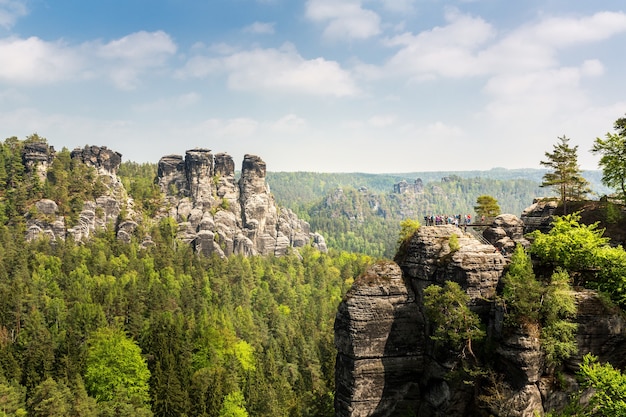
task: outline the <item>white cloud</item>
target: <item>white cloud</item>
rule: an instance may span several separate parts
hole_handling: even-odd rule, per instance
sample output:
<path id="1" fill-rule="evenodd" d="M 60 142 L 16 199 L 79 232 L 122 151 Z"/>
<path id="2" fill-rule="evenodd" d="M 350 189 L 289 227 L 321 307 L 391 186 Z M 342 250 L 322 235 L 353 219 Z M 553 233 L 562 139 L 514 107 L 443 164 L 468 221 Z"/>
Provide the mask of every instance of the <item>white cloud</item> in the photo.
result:
<path id="1" fill-rule="evenodd" d="M 189 60 L 185 67 L 179 74 L 184 77 L 201 77 L 221 73 L 226 73 L 228 78 L 228 85 L 232 90 L 249 91 L 263 91 L 306 94 L 322 96 L 334 96 L 339 97 L 356 95 L 358 91 L 350 74 L 341 68 L 337 62 L 319 58 L 307 60 L 300 56 L 293 46 L 288 43 L 279 49 L 255 49 L 247 51 L 242 51 L 223 57 L 214 58 L 202 56 L 197 56 Z"/>
<path id="2" fill-rule="evenodd" d="M 626 32 L 626 14 L 619 12 L 598 12 L 593 15 L 577 19 L 573 18 L 549 18 L 542 21 L 537 24 L 521 30 L 520 34 L 525 37 L 531 42 L 538 42 L 547 43 L 555 47 L 561 47 L 577 45 L 582 43 L 600 41 L 608 38 L 618 33 Z"/>
<path id="3" fill-rule="evenodd" d="M 271 124 L 271 130 L 276 132 L 285 133 L 297 133 L 301 131 L 308 126 L 306 120 L 294 114 L 288 114 Z"/>
<path id="4" fill-rule="evenodd" d="M 387 72 L 393 74 L 404 73 L 417 78 L 426 79 L 438 76 L 457 78 L 476 75 L 482 71 L 476 56 L 476 51 L 495 35 L 494 29 L 482 19 L 451 12 L 446 15 L 448 25 L 436 28 L 415 35 L 408 33 L 396 36 L 388 40 L 386 44 L 393 47 L 399 46 L 402 48 L 389 61 L 386 66 Z"/>
<path id="5" fill-rule="evenodd" d="M 178 96 L 158 99 L 158 100 L 133 106 L 133 110 L 139 112 L 143 113 L 166 112 L 170 112 L 174 109 L 184 109 L 192 106 L 200 101 L 201 97 L 197 92 L 192 92 L 184 94 Z"/>
<path id="6" fill-rule="evenodd" d="M 244 33 L 259 34 L 274 34 L 275 30 L 274 27 L 275 23 L 259 22 L 254 22 L 252 25 L 246 26 L 243 30 Z"/>
<path id="7" fill-rule="evenodd" d="M 176 46 L 168 34 L 160 32 L 138 32 L 104 44 L 100 40 L 76 45 L 69 45 L 61 41 L 49 42 L 36 37 L 24 39 L 15 37 L 0 39 L 0 79 L 10 82 L 39 84 L 70 80 L 102 77 L 110 79 L 117 87 L 127 89 L 135 86 L 140 76 L 148 70 L 164 66 L 167 58 L 176 52 Z"/>
<path id="8" fill-rule="evenodd" d="M 107 71 L 110 77 L 119 88 L 126 89 L 134 88 L 140 75 L 149 69 L 156 68 L 163 66 L 168 58 L 176 53 L 177 47 L 168 34 L 162 31 L 152 32 L 140 31 L 102 45 L 95 44 L 96 54 L 109 64 Z"/>
<path id="9" fill-rule="evenodd" d="M 455 10 L 449 10 L 446 16 L 447 24 L 418 34 L 405 33 L 394 37 L 386 41 L 386 46 L 402 48 L 388 61 L 384 72 L 393 74 L 404 73 L 416 79 L 432 79 L 437 77 L 458 78 L 481 76 L 514 72 L 537 71 L 558 67 L 558 52 L 564 48 L 603 40 L 620 33 L 626 32 L 626 14 L 619 12 L 602 12 L 582 18 L 547 18 L 503 34 L 498 38 L 499 34 L 493 26 L 482 19 L 462 14 Z"/>
<path id="10" fill-rule="evenodd" d="M 28 12 L 25 1 L 21 0 L 0 0 L 0 26 L 6 29 L 10 29 L 15 23 L 18 18 L 25 16 Z"/>
<path id="11" fill-rule="evenodd" d="M 255 120 L 247 118 L 241 118 L 223 119 L 213 118 L 204 121 L 198 126 L 205 136 L 206 132 L 210 132 L 211 137 L 231 140 L 243 137 L 252 137 L 259 128 L 259 122 Z"/>
<path id="12" fill-rule="evenodd" d="M 396 115 L 376 115 L 368 119 L 368 125 L 377 128 L 386 128 L 394 124 L 396 120 Z"/>
<path id="13" fill-rule="evenodd" d="M 384 8 L 390 11 L 400 13 L 408 13 L 414 11 L 414 6 L 415 0 L 380 0 Z"/>
<path id="14" fill-rule="evenodd" d="M 76 75 L 84 65 L 84 61 L 76 50 L 61 42 L 47 42 L 35 37 L 24 39 L 11 37 L 0 40 L 0 80 L 21 83 L 48 83 L 66 79 L 70 79 Z"/>
<path id="15" fill-rule="evenodd" d="M 379 34 L 381 32 L 380 25 L 380 17 L 375 12 L 363 8 L 360 0 L 308 0 L 306 4 L 306 16 L 313 21 L 322 22 L 326 24 L 324 32 L 325 37 L 336 40 L 349 39 L 366 39 Z"/>

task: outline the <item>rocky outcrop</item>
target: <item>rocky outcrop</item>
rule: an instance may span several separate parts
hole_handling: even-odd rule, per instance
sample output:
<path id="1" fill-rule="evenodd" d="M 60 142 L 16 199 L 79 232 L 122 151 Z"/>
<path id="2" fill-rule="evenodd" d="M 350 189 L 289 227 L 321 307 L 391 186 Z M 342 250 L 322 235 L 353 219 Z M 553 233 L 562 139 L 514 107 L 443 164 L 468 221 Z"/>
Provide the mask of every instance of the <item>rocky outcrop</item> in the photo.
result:
<path id="1" fill-rule="evenodd" d="M 104 146 L 91 146 L 86 146 L 83 148 L 75 148 L 71 153 L 71 158 L 79 160 L 89 166 L 93 167 L 100 172 L 104 172 L 115 176 L 122 160 L 122 155 L 118 152 L 113 151 Z"/>
<path id="2" fill-rule="evenodd" d="M 414 182 L 415 183 L 409 184 L 406 180 L 402 180 L 394 185 L 394 189 L 393 192 L 397 194 L 414 193 L 422 193 L 424 188 L 423 182 L 421 178 L 417 178 Z"/>
<path id="3" fill-rule="evenodd" d="M 291 248 L 298 248 L 310 244 L 325 252 L 326 246 L 323 236 L 311 232 L 309 224 L 301 220 L 290 210 L 278 208 L 266 182 L 266 167 L 263 159 L 253 155 L 245 155 L 239 180 L 235 176 L 235 164 L 229 155 L 221 152 L 214 156 L 209 149 L 198 148 L 187 151 L 184 157 L 179 155 L 166 155 L 159 160 L 156 182 L 164 195 L 164 203 L 155 220 L 170 216 L 178 223 L 177 237 L 193 246 L 198 252 L 208 256 L 215 254 L 222 257 L 234 254 L 252 255 L 261 254 L 285 255 Z M 72 150 L 71 157 L 94 169 L 104 189 L 103 193 L 93 200 L 84 202 L 82 210 L 69 228 L 54 201 L 42 199 L 27 217 L 27 239 L 32 240 L 42 235 L 52 239 L 64 239 L 70 234 L 77 242 L 86 239 L 96 231 L 106 227 L 115 227 L 119 239 L 129 242 L 138 225 L 133 208 L 133 201 L 129 198 L 117 173 L 121 163 L 121 154 L 104 147 L 86 146 Z M 37 170 L 50 164 L 55 151 L 44 143 L 28 143 L 23 154 L 24 161 L 31 170 Z M 144 247 L 153 244 L 149 237 L 144 237 Z"/>
<path id="4" fill-rule="evenodd" d="M 285 255 L 290 248 L 298 248 L 310 243 L 324 252 L 326 248 L 323 237 L 310 231 L 310 226 L 288 209 L 278 209 L 266 181 L 266 165 L 262 159 L 253 155 L 245 155 L 239 180 L 235 179 L 235 165 L 231 157 L 223 152 L 213 155 L 209 149 L 194 149 L 186 152 L 185 157 L 174 155 L 165 156 L 159 161 L 157 182 L 167 199 L 169 209 L 162 211 L 161 216 L 172 216 L 179 225 L 178 237 L 194 246 L 197 251 L 208 256 L 215 254 L 222 257 L 237 254 L 251 255 L 260 254 Z"/>
<path id="5" fill-rule="evenodd" d="M 523 221 L 516 216 L 511 214 L 501 214 L 495 218 L 490 227 L 489 227 L 483 231 L 483 237 L 497 248 L 504 251 L 504 253 L 511 254 L 514 250 L 516 245 L 519 244 L 526 248 L 530 245 L 529 241 L 524 237 L 525 231 L 525 225 Z"/>
<path id="6" fill-rule="evenodd" d="M 546 362 L 540 339 L 541 329 L 536 325 L 528 324 L 514 327 L 505 324 L 505 309 L 497 300 L 506 264 L 505 258 L 490 245 L 482 244 L 453 226 L 423 227 L 401 248 L 396 257 L 396 263 L 378 263 L 356 280 L 338 310 L 335 323 L 335 344 L 337 348 L 335 409 L 337 417 L 413 415 L 459 417 L 463 416 L 532 417 L 563 408 L 578 388 L 575 376 L 584 354 L 591 353 L 621 369 L 626 367 L 626 322 L 619 309 L 605 305 L 595 291 L 585 290 L 576 293 L 578 331 L 577 336 L 578 353 L 565 362 L 559 370 L 558 384 L 553 369 Z M 431 326 L 423 304 L 423 290 L 430 285 L 442 285 L 447 281 L 455 281 L 467 293 L 471 310 L 479 316 L 486 331 L 484 346 L 490 346 L 474 359 L 437 343 L 431 337 Z M 520 238 L 519 222 L 505 215 L 494 227 L 504 229 L 508 238 Z M 480 365 L 482 372 L 463 373 L 462 368 Z M 458 240 L 458 247 L 450 244 L 451 240 Z"/>
<path id="7" fill-rule="evenodd" d="M 53 147 L 44 142 L 25 142 L 22 152 L 22 161 L 28 172 L 36 173 L 36 174 L 41 182 L 45 181 L 48 169 L 52 163 L 56 153 Z"/>
<path id="8" fill-rule="evenodd" d="M 121 154 L 105 147 L 87 146 L 83 148 L 76 148 L 70 154 L 71 158 L 77 160 L 96 170 L 98 179 L 103 186 L 103 193 L 93 200 L 85 201 L 76 221 L 69 228 L 65 216 L 61 216 L 56 202 L 46 199 L 41 200 L 36 203 L 34 212 L 27 214 L 27 228 L 26 237 L 28 241 L 44 236 L 52 240 L 59 239 L 65 239 L 69 234 L 76 241 L 81 241 L 88 238 L 95 232 L 106 227 L 114 227 L 118 226 L 119 217 L 124 209 L 127 213 L 127 219 L 121 219 L 125 223 L 123 228 L 118 228 L 118 237 L 126 241 L 130 241 L 130 236 L 138 224 L 130 220 L 133 214 L 132 204 L 117 174 L 121 161 Z M 42 161 L 44 146 L 30 147 L 25 146 L 24 159 Z M 54 156 L 53 150 L 47 152 Z M 51 158 L 46 165 L 51 164 Z"/>
<path id="9" fill-rule="evenodd" d="M 542 233 L 546 233 L 549 231 L 552 220 L 552 216 L 556 213 L 559 203 L 557 200 L 548 198 L 538 198 L 533 201 L 533 204 L 525 209 L 524 210 L 521 215 L 521 219 L 524 225 L 524 233 L 526 234 L 539 229 Z"/>

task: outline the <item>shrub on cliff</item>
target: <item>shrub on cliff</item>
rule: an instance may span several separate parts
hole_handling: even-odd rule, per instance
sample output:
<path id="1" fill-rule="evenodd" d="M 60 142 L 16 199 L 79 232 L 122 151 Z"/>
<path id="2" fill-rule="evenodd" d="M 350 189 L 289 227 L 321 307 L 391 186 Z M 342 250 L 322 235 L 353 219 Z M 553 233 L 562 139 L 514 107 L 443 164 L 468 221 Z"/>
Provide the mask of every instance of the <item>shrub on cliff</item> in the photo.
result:
<path id="1" fill-rule="evenodd" d="M 433 339 L 447 345 L 454 350 L 460 350 L 463 357 L 468 352 L 474 359 L 475 357 L 472 346 L 473 342 L 482 340 L 486 334 L 482 327 L 480 319 L 477 314 L 471 311 L 468 305 L 469 297 L 465 291 L 456 282 L 448 281 L 441 287 L 433 284 L 424 290 L 424 302 L 427 316 L 431 320 L 433 328 Z"/>
<path id="2" fill-rule="evenodd" d="M 535 326 L 539 327 L 542 348 L 550 365 L 556 365 L 576 352 L 576 346 L 575 337 L 577 325 L 571 321 L 576 312 L 576 307 L 568 273 L 564 270 L 559 268 L 554 272 L 547 282 L 537 280 L 533 271 L 531 261 L 522 246 L 518 245 L 512 256 L 509 269 L 504 278 L 504 285 L 502 297 L 505 303 L 506 313 L 506 323 L 510 326 L 521 326 L 528 330 Z"/>

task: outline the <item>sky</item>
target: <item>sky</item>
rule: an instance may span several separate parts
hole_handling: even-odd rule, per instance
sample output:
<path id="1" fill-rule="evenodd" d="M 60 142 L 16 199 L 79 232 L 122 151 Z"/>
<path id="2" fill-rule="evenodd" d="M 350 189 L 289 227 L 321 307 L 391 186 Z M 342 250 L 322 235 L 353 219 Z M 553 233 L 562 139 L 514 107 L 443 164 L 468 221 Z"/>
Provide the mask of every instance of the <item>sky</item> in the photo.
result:
<path id="1" fill-rule="evenodd" d="M 598 157 L 589 152 L 595 138 L 613 131 L 613 122 L 626 114 L 626 4 L 620 0 L 194 0 L 0 0 L 0 140 L 14 136 L 23 139 L 36 132 L 57 149 L 101 145 L 120 152 L 125 160 L 156 163 L 163 155 L 184 154 L 187 149 L 205 148 L 230 154 L 239 170 L 245 153 L 261 156 L 270 171 L 401 173 L 423 171 L 486 170 L 493 168 L 538 168 L 561 136 L 568 136 L 571 146 L 578 146 L 578 159 L 581 169 L 597 169 Z"/>

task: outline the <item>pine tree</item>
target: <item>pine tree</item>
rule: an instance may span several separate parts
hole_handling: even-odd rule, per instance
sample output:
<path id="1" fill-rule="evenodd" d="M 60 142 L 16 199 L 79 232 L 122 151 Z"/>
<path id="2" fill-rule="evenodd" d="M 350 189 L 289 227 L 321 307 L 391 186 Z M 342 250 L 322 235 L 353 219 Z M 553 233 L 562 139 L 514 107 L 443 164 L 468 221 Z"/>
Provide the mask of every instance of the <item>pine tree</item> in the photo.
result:
<path id="1" fill-rule="evenodd" d="M 553 153 L 545 152 L 546 161 L 540 161 L 540 164 L 553 170 L 546 173 L 543 177 L 543 181 L 540 187 L 553 187 L 558 191 L 563 207 L 564 214 L 567 214 L 566 203 L 568 199 L 581 199 L 590 191 L 588 181 L 582 177 L 577 158 L 577 152 L 578 146 L 571 147 L 569 144 L 569 138 L 563 136 L 558 138 L 558 143 L 553 146 Z"/>

